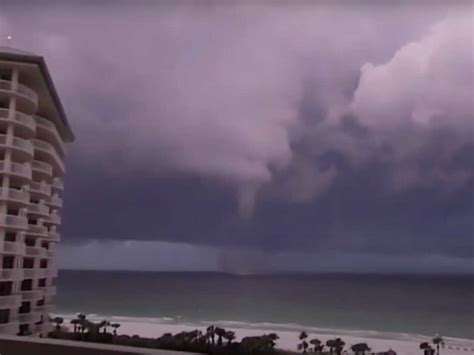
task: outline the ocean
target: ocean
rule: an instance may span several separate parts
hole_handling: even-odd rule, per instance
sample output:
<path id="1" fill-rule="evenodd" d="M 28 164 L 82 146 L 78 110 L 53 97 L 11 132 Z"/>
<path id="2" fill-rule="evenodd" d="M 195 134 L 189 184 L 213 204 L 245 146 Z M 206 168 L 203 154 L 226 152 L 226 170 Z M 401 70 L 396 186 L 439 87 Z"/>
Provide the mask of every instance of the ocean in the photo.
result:
<path id="1" fill-rule="evenodd" d="M 56 313 L 69 315 L 80 312 L 106 318 L 111 317 L 181 324 L 195 324 L 205 326 L 210 323 L 258 328 L 263 326 L 291 330 L 316 329 L 413 334 L 432 336 L 437 333 L 450 337 L 474 339 L 474 276 L 412 276 L 402 275 L 334 274 L 242 276 L 214 273 L 150 272 L 104 271 L 72 271 L 60 270 L 58 280 L 58 293 L 56 297 Z"/>

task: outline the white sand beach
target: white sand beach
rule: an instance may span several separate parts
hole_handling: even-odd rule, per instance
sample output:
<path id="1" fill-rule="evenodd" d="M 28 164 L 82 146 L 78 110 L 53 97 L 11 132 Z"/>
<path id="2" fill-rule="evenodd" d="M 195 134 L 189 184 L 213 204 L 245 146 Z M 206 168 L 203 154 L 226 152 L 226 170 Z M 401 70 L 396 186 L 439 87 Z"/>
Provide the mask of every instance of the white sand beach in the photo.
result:
<path id="1" fill-rule="evenodd" d="M 384 333 L 372 331 L 333 331 L 303 328 L 301 330 L 307 331 L 310 338 L 317 338 L 324 341 L 340 336 L 348 346 L 356 343 L 365 342 L 370 346 L 373 352 L 379 352 L 393 349 L 400 355 L 419 355 L 423 353 L 419 348 L 419 344 L 424 341 L 430 341 L 429 337 L 419 335 L 388 333 Z M 138 335 L 146 337 L 157 337 L 165 333 L 175 333 L 197 329 L 206 330 L 202 324 L 176 323 L 170 320 L 163 319 L 159 322 L 154 318 L 109 317 L 110 321 L 120 323 L 119 334 Z M 247 328 L 241 323 L 224 322 L 223 324 L 217 324 L 235 332 L 238 340 L 244 337 L 276 332 L 280 338 L 277 343 L 277 348 L 288 350 L 295 350 L 298 342 L 298 331 L 285 329 L 280 325 L 274 325 L 268 324 L 268 327 L 251 325 Z M 442 355 L 451 355 L 474 354 L 474 340 L 445 337 L 446 346 L 442 351 Z M 65 324 L 68 324 L 73 315 L 61 315 L 65 320 Z M 93 321 L 101 321 L 104 317 L 88 316 Z"/>

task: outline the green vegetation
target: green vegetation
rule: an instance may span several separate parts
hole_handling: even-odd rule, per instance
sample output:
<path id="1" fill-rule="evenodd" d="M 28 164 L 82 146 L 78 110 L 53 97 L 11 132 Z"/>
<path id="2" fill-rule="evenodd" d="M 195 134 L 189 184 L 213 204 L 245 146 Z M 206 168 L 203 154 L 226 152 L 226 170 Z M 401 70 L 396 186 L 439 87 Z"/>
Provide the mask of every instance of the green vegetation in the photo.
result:
<path id="1" fill-rule="evenodd" d="M 237 342 L 235 332 L 213 325 L 209 326 L 204 332 L 200 330 L 186 331 L 175 334 L 167 333 L 157 338 L 147 338 L 136 335 L 117 335 L 120 323 L 111 323 L 106 320 L 96 323 L 91 321 L 83 314 L 78 314 L 76 318 L 71 320 L 72 332 L 63 326 L 64 321 L 60 316 L 50 320 L 55 324 L 54 330 L 47 335 L 51 338 L 103 343 L 139 347 L 192 352 L 213 355 L 293 355 L 298 353 L 289 351 L 284 351 L 274 348 L 279 337 L 275 332 L 258 336 L 245 337 Z M 345 350 L 346 343 L 340 338 L 329 339 L 324 343 L 319 339 L 312 339 L 308 341 L 309 335 L 304 331 L 299 334 L 299 341 L 297 348 L 300 353 L 307 353 L 323 355 L 340 355 L 344 353 L 359 355 L 373 354 L 367 343 L 358 343 L 350 346 L 350 351 Z M 420 349 L 424 350 L 424 355 L 435 355 L 435 349 L 429 342 L 420 343 Z M 444 347 L 443 338 L 437 335 L 432 341 L 438 355 L 440 354 L 440 347 Z M 397 355 L 392 349 L 385 352 L 380 352 L 375 355 Z"/>

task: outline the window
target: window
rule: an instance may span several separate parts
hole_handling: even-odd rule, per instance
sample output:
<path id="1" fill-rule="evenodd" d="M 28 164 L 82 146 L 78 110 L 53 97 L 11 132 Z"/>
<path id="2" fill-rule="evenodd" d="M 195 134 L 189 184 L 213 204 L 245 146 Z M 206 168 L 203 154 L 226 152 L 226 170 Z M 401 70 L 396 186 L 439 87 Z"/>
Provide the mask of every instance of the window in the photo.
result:
<path id="1" fill-rule="evenodd" d="M 23 268 L 27 269 L 31 269 L 34 268 L 34 259 L 32 258 L 24 258 L 23 261 Z"/>
<path id="2" fill-rule="evenodd" d="M 2 281 L 4 282 L 0 282 L 0 296 L 4 296 L 11 295 L 12 289 L 12 287 L 13 283 L 9 281 Z"/>
<path id="3" fill-rule="evenodd" d="M 48 266 L 48 260 L 46 259 L 42 259 L 40 262 L 40 268 L 42 269 L 46 269 Z"/>
<path id="4" fill-rule="evenodd" d="M 21 307 L 19 309 L 19 314 L 29 313 L 31 310 L 31 305 L 29 301 L 25 301 L 27 302 L 22 302 Z"/>
<path id="5" fill-rule="evenodd" d="M 14 256 L 4 256 L 3 259 L 2 266 L 3 264 L 3 269 L 13 269 L 14 267 Z"/>
<path id="6" fill-rule="evenodd" d="M 27 237 L 25 240 L 25 245 L 29 247 L 31 247 L 35 246 L 36 241 L 35 238 L 31 238 Z"/>
<path id="7" fill-rule="evenodd" d="M 38 286 L 41 287 L 45 287 L 46 285 L 46 278 L 41 278 L 43 279 L 39 279 L 39 281 Z"/>
<path id="8" fill-rule="evenodd" d="M 10 310 L 8 309 L 0 309 L 0 324 L 8 323 L 10 315 Z"/>
<path id="9" fill-rule="evenodd" d="M 33 288 L 33 280 L 31 279 L 25 279 L 27 280 L 23 280 L 21 284 L 21 291 L 31 291 Z"/>
<path id="10" fill-rule="evenodd" d="M 16 240 L 16 233 L 11 232 L 7 232 L 5 236 L 5 241 L 11 242 L 15 242 Z"/>

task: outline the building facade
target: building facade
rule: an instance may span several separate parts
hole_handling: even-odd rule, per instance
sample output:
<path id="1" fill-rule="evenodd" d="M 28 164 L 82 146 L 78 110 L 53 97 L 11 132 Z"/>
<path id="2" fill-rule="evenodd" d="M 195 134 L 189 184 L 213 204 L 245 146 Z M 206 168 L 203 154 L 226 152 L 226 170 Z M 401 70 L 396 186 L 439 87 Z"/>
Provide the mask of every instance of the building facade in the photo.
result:
<path id="1" fill-rule="evenodd" d="M 56 290 L 57 270 L 54 257 L 56 244 L 59 240 L 59 229 L 61 222 L 62 195 L 63 189 L 65 143 L 73 141 L 74 137 L 43 58 L 33 54 L 9 48 L 0 47 L 0 258 L 0 333 L 16 335 L 44 335 L 50 328 L 48 320 Z"/>

